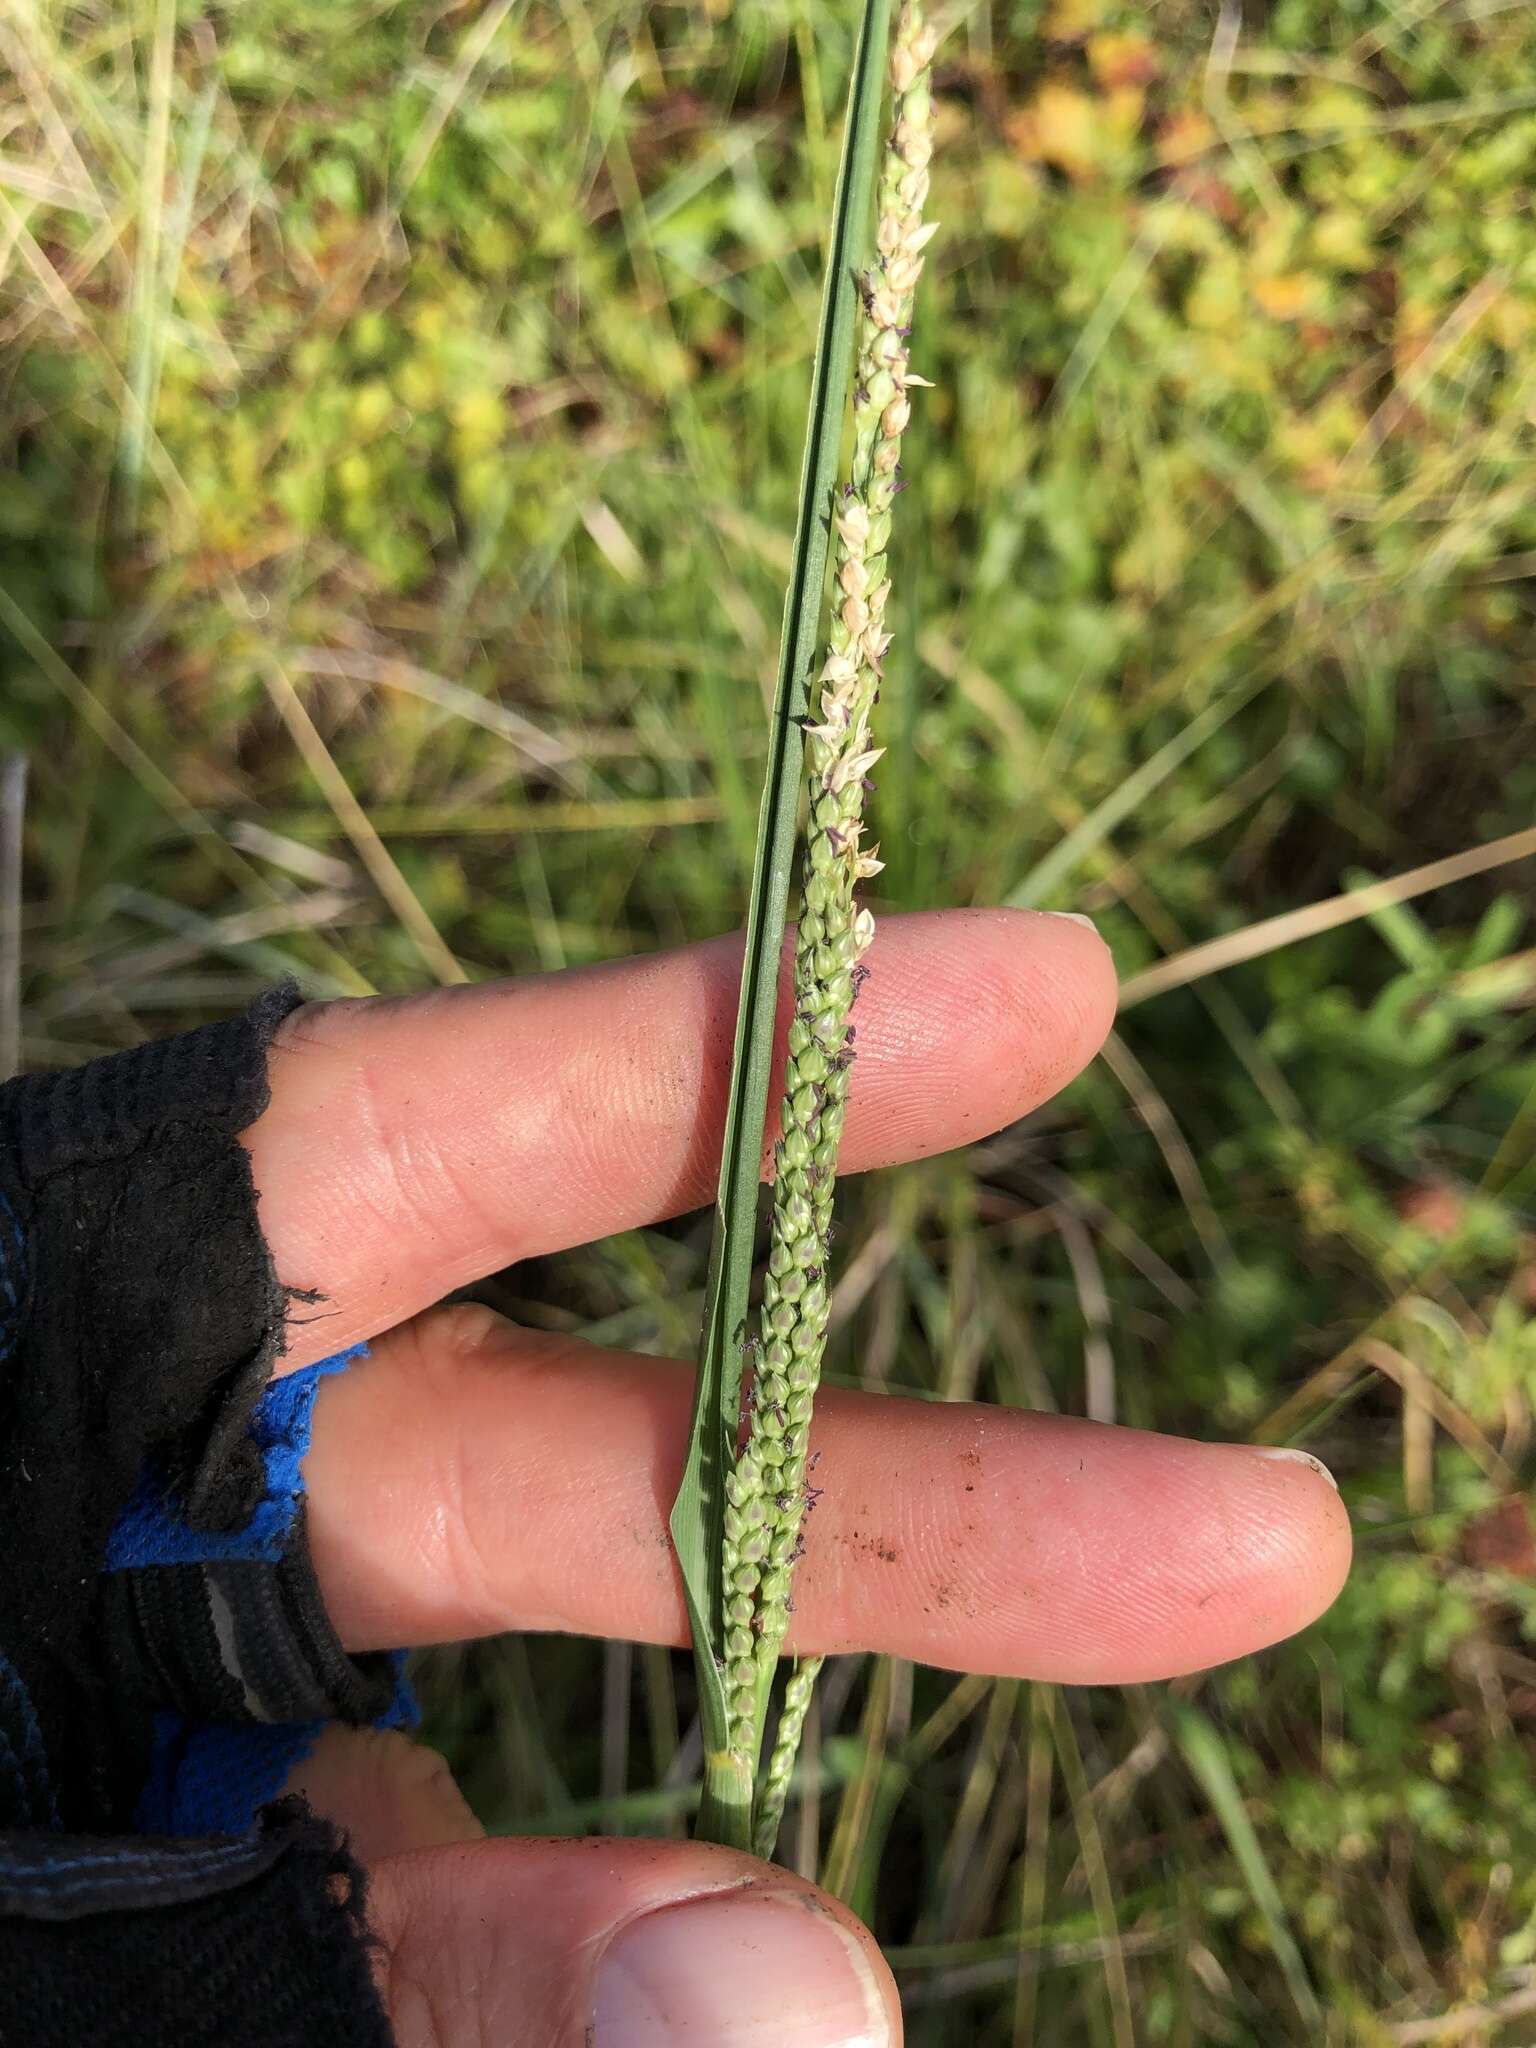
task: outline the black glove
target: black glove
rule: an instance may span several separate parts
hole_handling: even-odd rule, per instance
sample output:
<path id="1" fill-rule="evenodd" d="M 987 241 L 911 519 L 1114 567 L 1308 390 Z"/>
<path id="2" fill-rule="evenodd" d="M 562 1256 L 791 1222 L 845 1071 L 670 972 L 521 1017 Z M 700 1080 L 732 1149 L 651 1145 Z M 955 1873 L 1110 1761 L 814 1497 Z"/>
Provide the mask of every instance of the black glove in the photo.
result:
<path id="1" fill-rule="evenodd" d="M 300 998 L 291 985 L 263 996 L 245 1016 L 61 1073 L 0 1086 L 0 1655 L 0 2048 L 73 2043 L 387 2044 L 391 2033 L 373 1982 L 363 1918 L 364 1878 L 334 1831 L 294 1799 L 267 1806 L 328 1719 L 395 1726 L 414 1717 L 397 1656 L 347 1657 L 326 1617 L 305 1544 L 300 1469 L 317 1382 L 362 1348 L 269 1384 L 289 1309 L 258 1227 L 250 1162 L 236 1138 L 266 1106 L 270 1038 Z"/>

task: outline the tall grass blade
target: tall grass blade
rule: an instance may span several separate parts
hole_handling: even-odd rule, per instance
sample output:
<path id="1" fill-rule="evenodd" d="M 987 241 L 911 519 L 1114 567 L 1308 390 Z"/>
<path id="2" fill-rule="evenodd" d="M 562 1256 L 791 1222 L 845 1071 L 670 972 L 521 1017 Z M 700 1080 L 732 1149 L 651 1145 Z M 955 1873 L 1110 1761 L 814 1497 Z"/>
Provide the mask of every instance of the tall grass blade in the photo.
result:
<path id="1" fill-rule="evenodd" d="M 23 831 L 28 768 L 27 755 L 19 752 L 0 754 L 0 1083 L 21 1071 L 21 1017 L 20 990 L 22 961 Z"/>
<path id="2" fill-rule="evenodd" d="M 140 169 L 140 204 L 131 306 L 128 386 L 132 401 L 124 423 L 119 456 L 122 491 L 120 514 L 125 530 L 131 530 L 137 518 L 138 503 L 149 446 L 174 284 L 165 267 L 163 246 L 166 211 L 165 179 L 170 152 L 170 125 L 173 94 L 176 13 L 174 0 L 158 0 L 149 63 L 149 93 L 144 154 Z"/>
<path id="3" fill-rule="evenodd" d="M 1185 1759 L 1219 1821 L 1268 1934 L 1269 1941 L 1300 2017 L 1311 2031 L 1308 2038 L 1320 2038 L 1323 2030 L 1322 2012 L 1299 1949 L 1290 1930 L 1281 1896 L 1245 1807 L 1230 1759 L 1218 1732 L 1200 1711 L 1187 1703 L 1170 1702 L 1174 1732 Z"/>
<path id="4" fill-rule="evenodd" d="M 736 1439 L 780 960 L 790 878 L 796 855 L 803 744 L 800 729 L 817 655 L 834 486 L 847 397 L 857 296 L 854 276 L 865 252 L 892 0 L 865 0 L 850 89 L 817 341 L 791 573 L 785 606 L 767 772 L 761 808 L 697 1382 L 684 1474 L 670 1520 L 693 1632 L 705 1753 L 705 1790 L 698 1835 L 745 1848 L 751 1844 L 752 1777 L 728 1755 L 718 1568 L 725 1479 Z"/>

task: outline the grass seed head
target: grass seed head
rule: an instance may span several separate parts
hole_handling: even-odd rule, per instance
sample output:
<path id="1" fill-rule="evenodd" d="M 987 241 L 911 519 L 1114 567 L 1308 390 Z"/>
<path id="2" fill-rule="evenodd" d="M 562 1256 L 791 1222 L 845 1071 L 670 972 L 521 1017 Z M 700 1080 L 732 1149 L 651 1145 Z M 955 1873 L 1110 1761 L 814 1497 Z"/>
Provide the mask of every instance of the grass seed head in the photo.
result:
<path id="1" fill-rule="evenodd" d="M 724 1567 L 729 1594 L 753 1598 L 750 1657 L 739 1653 L 746 1629 L 733 1606 L 725 1676 L 732 1747 L 749 1761 L 756 1753 L 758 1705 L 787 1629 L 791 1569 L 802 1550 L 809 1426 L 829 1314 L 827 1271 L 835 1167 L 852 1057 L 850 1015 L 875 927 L 871 910 L 855 903 L 855 885 L 882 871 L 877 854 L 860 850 L 869 775 L 885 750 L 872 744 L 870 722 L 891 637 L 884 622 L 891 588 L 886 561 L 903 434 L 911 418 L 908 344 L 915 291 L 933 230 L 922 221 L 932 146 L 928 73 L 936 38 L 915 4 L 898 17 L 890 63 L 894 117 L 879 177 L 873 264 L 860 278 L 851 474 L 834 510 L 836 602 L 818 685 L 817 721 L 804 727 L 810 801 L 795 968 L 795 999 L 775 1168 L 770 1248 L 761 1311 L 762 1346 L 747 1443 L 727 1491 Z M 760 1839 L 772 1848 L 815 1666 L 797 1666 L 760 1799 Z"/>

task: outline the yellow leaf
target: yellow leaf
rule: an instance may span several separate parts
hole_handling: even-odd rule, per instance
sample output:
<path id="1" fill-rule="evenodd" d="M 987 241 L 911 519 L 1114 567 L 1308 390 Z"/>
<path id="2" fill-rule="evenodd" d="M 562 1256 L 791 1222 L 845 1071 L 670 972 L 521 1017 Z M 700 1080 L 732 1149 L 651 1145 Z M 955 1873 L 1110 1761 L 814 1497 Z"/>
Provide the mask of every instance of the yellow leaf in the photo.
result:
<path id="1" fill-rule="evenodd" d="M 1148 38 L 1134 33 L 1104 32 L 1091 36 L 1087 46 L 1088 62 L 1093 75 L 1099 84 L 1108 88 L 1146 85 L 1158 76 L 1158 63 L 1154 46 Z"/>
<path id="2" fill-rule="evenodd" d="M 1533 310 L 1529 302 L 1506 292 L 1500 294 L 1490 305 L 1484 324 L 1491 339 L 1499 346 L 1509 351 L 1528 347 L 1533 324 Z"/>
<path id="3" fill-rule="evenodd" d="M 353 394 L 350 405 L 351 423 L 356 432 L 365 436 L 371 436 L 383 430 L 397 410 L 394 394 L 387 383 L 380 379 L 369 379 L 359 385 Z"/>
<path id="4" fill-rule="evenodd" d="M 1172 114 L 1159 126 L 1157 137 L 1157 154 L 1161 162 L 1171 166 L 1187 162 L 1204 154 L 1213 148 L 1218 138 L 1214 126 L 1204 114 L 1194 109 L 1186 108 Z"/>
<path id="5" fill-rule="evenodd" d="M 1367 233 L 1367 222 L 1363 214 L 1355 210 L 1333 209 L 1319 214 L 1312 225 L 1310 240 L 1313 253 L 1318 260 L 1332 268 L 1347 271 L 1366 271 L 1378 258 Z"/>
<path id="6" fill-rule="evenodd" d="M 1232 263 L 1214 258 L 1204 264 L 1186 298 L 1185 316 L 1191 327 L 1211 332 L 1230 330 L 1243 318 L 1243 301 L 1240 275 Z"/>
<path id="7" fill-rule="evenodd" d="M 1145 106 L 1145 96 L 1141 88 L 1135 85 L 1119 85 L 1107 92 L 1102 101 L 1103 121 L 1107 130 L 1118 144 L 1123 145 L 1133 140 L 1140 130 Z"/>
<path id="8" fill-rule="evenodd" d="M 471 457 L 487 452 L 501 443 L 509 422 L 509 415 L 503 402 L 496 394 L 485 390 L 470 390 L 458 398 L 451 411 L 456 437 L 464 454 Z"/>
<path id="9" fill-rule="evenodd" d="M 1304 275 L 1292 273 L 1257 279 L 1251 285 L 1252 295 L 1263 311 L 1278 320 L 1296 320 L 1306 310 L 1311 298 L 1311 281 Z"/>
<path id="10" fill-rule="evenodd" d="M 1054 165 L 1078 182 L 1090 177 L 1098 165 L 1102 132 L 1102 110 L 1095 100 L 1065 83 L 1046 83 L 1039 90 L 1032 104 L 1020 111 L 1010 123 L 1010 137 L 1025 160 L 1041 161 Z"/>
<path id="11" fill-rule="evenodd" d="M 1106 0 L 1054 0 L 1043 25 L 1044 35 L 1051 40 L 1061 42 L 1080 42 L 1099 26 L 1107 10 Z"/>

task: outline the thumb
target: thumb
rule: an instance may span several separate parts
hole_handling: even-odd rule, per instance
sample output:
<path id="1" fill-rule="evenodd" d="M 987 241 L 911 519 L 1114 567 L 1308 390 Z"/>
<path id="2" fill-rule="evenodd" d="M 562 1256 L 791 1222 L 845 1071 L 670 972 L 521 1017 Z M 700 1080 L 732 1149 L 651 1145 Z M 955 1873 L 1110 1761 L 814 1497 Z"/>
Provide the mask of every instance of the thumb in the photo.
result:
<path id="1" fill-rule="evenodd" d="M 901 2025 L 895 1985 L 873 1939 L 845 1907 L 789 1872 L 710 1845 L 640 1840 L 485 1839 L 440 1756 L 399 1736 L 331 1728 L 287 1785 L 343 1827 L 369 1872 L 369 1921 L 379 1943 L 377 1970 L 398 2048 L 700 2048 L 898 2048 Z"/>
<path id="2" fill-rule="evenodd" d="M 871 1937 L 842 1906 L 792 1874 L 708 1845 L 592 1838 L 580 1840 L 486 1840 L 388 1857 L 373 1868 L 369 1918 L 384 1947 L 380 1983 L 400 2048 L 478 2048 L 491 2040 L 507 2048 L 897 2048 L 901 2025 L 894 1983 Z"/>
<path id="3" fill-rule="evenodd" d="M 314 1811 L 334 1821 L 345 1831 L 353 1853 L 367 1866 L 401 1851 L 477 1839 L 484 1833 L 439 1753 L 393 1730 L 359 1730 L 332 1723 L 323 1730 L 309 1756 L 290 1773 L 283 1791 L 302 1795 Z"/>

